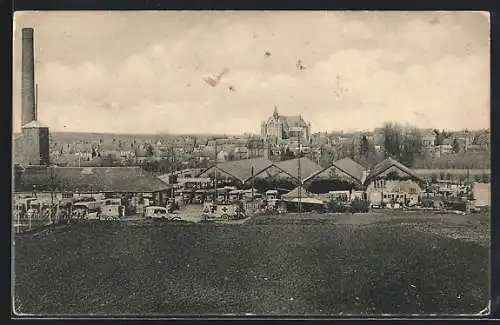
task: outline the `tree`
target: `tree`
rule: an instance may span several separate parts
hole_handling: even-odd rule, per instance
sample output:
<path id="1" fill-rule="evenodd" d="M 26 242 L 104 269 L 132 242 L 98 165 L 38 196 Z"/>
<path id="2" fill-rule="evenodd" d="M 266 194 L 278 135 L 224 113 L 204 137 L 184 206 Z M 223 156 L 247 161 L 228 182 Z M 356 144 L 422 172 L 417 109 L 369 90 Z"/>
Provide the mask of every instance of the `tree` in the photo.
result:
<path id="1" fill-rule="evenodd" d="M 151 144 L 147 144 L 146 149 L 146 154 L 149 158 L 150 157 L 154 156 L 154 149 Z"/>
<path id="2" fill-rule="evenodd" d="M 385 155 L 387 157 L 391 157 L 410 167 L 413 165 L 416 159 L 422 152 L 422 137 L 420 131 L 416 128 L 410 126 L 403 128 L 396 124 L 388 123 L 383 127 Z"/>
<path id="3" fill-rule="evenodd" d="M 420 131 L 416 128 L 409 127 L 404 130 L 401 153 L 399 158 L 402 163 L 406 165 L 412 167 L 417 157 L 421 154 L 422 150 L 422 137 Z"/>
<path id="4" fill-rule="evenodd" d="M 363 135 L 360 142 L 360 156 L 365 158 L 368 156 L 370 148 L 369 147 L 369 143 L 367 137 L 364 135 Z"/>
<path id="5" fill-rule="evenodd" d="M 456 154 L 460 152 L 460 148 L 459 143 L 457 139 L 458 138 L 455 138 L 452 145 L 452 152 L 454 152 Z"/>
<path id="6" fill-rule="evenodd" d="M 451 133 L 449 133 L 444 130 L 440 131 L 436 129 L 434 129 L 435 137 L 435 145 L 438 146 L 443 145 L 445 139 L 449 138 L 451 135 Z"/>
<path id="7" fill-rule="evenodd" d="M 401 152 L 401 144 L 402 132 L 399 126 L 395 124 L 390 123 L 386 123 L 383 129 L 384 141 L 385 157 L 393 157 L 399 159 Z"/>

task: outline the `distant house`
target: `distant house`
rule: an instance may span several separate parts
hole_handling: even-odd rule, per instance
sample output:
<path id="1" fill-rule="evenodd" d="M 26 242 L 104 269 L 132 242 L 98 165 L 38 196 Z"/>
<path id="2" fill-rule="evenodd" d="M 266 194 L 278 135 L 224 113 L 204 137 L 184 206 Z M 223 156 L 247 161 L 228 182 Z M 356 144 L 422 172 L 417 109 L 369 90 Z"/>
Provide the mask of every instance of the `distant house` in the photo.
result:
<path id="1" fill-rule="evenodd" d="M 120 159 L 121 157 L 121 151 L 117 150 L 102 150 L 98 152 L 101 157 L 109 157 L 113 159 Z"/>
<path id="2" fill-rule="evenodd" d="M 432 134 L 426 134 L 422 136 L 422 144 L 423 148 L 429 151 L 433 151 L 433 150 L 435 146 L 435 142 L 436 136 Z"/>
<path id="3" fill-rule="evenodd" d="M 480 149 L 485 151 L 489 149 L 490 140 L 490 136 L 489 132 L 483 132 L 475 137 L 473 142 L 472 144 L 476 146 L 479 146 Z"/>
<path id="4" fill-rule="evenodd" d="M 366 176 L 366 168 L 350 158 L 344 158 L 333 163 L 332 165 L 317 172 L 304 179 L 304 183 L 311 192 L 320 194 L 324 194 L 330 191 L 349 190 L 347 191 L 357 190 L 361 190 Z"/>
<path id="5" fill-rule="evenodd" d="M 135 157 L 135 150 L 121 150 L 120 152 L 120 156 L 123 158 L 131 158 Z"/>
<path id="6" fill-rule="evenodd" d="M 246 158 L 250 158 L 249 155 L 248 149 L 244 146 L 238 146 L 234 148 L 233 153 L 235 160 L 245 159 Z"/>
<path id="7" fill-rule="evenodd" d="M 439 157 L 443 155 L 445 155 L 449 154 L 453 152 L 453 145 L 454 139 L 452 138 L 448 138 L 443 140 L 442 144 L 438 145 L 435 146 L 435 155 Z"/>
<path id="8" fill-rule="evenodd" d="M 229 153 L 227 151 L 221 150 L 223 151 L 219 151 L 217 155 L 217 161 L 220 162 L 224 162 L 229 160 Z"/>
<path id="9" fill-rule="evenodd" d="M 389 158 L 374 166 L 364 183 L 366 190 L 368 199 L 373 205 L 377 205 L 389 203 L 394 203 L 414 205 L 418 203 L 422 188 L 425 182 L 417 173 L 394 159 Z"/>
<path id="10" fill-rule="evenodd" d="M 92 152 L 90 151 L 80 151 L 75 153 L 75 156 L 85 160 L 93 158 L 92 156 Z"/>

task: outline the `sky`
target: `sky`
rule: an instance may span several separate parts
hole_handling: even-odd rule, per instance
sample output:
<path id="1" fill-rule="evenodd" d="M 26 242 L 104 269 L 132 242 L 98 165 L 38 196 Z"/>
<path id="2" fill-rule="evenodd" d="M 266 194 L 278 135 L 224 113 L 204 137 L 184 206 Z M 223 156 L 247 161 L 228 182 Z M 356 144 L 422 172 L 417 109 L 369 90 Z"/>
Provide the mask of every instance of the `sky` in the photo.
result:
<path id="1" fill-rule="evenodd" d="M 259 133 L 261 122 L 271 116 L 275 106 L 282 115 L 301 115 L 312 124 L 312 132 L 370 130 L 390 121 L 424 128 L 455 129 L 490 128 L 490 67 L 489 16 L 483 12 L 400 12 L 246 11 L 80 12 L 39 12 L 17 12 L 14 17 L 13 132 L 20 131 L 21 107 L 21 28 L 32 27 L 35 31 L 35 79 L 38 86 L 38 119 L 53 131 L 122 133 L 211 133 L 226 134 Z M 213 87 L 205 79 L 223 73 L 219 83 Z"/>

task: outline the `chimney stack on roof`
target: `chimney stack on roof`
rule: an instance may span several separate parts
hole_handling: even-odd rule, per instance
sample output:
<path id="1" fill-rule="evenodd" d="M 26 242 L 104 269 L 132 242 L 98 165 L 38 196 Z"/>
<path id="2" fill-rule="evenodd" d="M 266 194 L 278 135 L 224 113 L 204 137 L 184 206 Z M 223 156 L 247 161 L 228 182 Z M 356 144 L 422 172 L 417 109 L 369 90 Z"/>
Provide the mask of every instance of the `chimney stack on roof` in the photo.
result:
<path id="1" fill-rule="evenodd" d="M 21 127 L 35 120 L 36 120 L 35 93 L 34 58 L 34 32 L 33 28 L 23 28 L 22 31 L 22 99 L 22 123 Z"/>

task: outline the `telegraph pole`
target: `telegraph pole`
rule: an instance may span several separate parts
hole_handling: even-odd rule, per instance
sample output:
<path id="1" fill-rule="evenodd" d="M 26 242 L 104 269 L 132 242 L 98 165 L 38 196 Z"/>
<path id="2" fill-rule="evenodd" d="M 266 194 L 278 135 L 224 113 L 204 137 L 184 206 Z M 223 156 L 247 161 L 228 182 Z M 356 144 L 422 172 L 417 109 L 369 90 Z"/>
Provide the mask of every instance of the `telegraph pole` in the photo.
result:
<path id="1" fill-rule="evenodd" d="M 251 169 L 252 183 L 251 196 L 251 200 L 253 204 L 254 198 L 254 168 L 252 165 Z"/>
<path id="2" fill-rule="evenodd" d="M 175 161 L 175 155 L 174 146 L 172 145 L 170 149 L 171 155 L 171 163 L 168 164 L 170 168 L 170 176 L 172 188 L 171 193 L 173 199 L 175 200 L 175 196 L 174 177 L 174 171 L 175 165 L 174 167 Z"/>
<path id="3" fill-rule="evenodd" d="M 298 142 L 299 152 L 299 156 L 297 161 L 298 163 L 298 179 L 299 183 L 298 190 L 298 212 L 301 213 L 301 192 L 302 188 L 301 171 L 301 166 L 300 162 L 301 156 L 301 133 L 299 133 Z"/>

